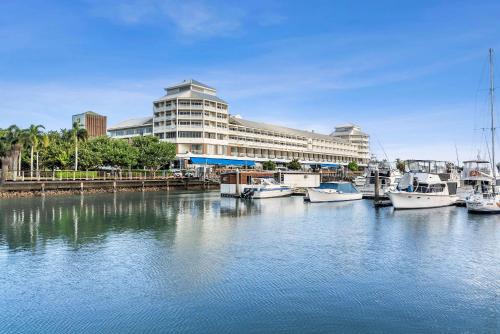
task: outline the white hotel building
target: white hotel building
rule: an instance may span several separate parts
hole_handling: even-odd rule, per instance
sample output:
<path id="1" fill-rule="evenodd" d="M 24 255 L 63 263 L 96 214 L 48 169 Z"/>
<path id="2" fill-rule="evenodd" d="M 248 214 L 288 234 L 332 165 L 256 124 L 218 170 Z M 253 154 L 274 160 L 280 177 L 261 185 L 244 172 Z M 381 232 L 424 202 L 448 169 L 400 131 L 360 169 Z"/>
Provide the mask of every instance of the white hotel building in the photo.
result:
<path id="1" fill-rule="evenodd" d="M 329 135 L 246 120 L 229 114 L 228 103 L 217 96 L 215 89 L 194 80 L 186 80 L 179 84 L 166 88 L 166 95 L 153 102 L 153 116 L 122 122 L 108 129 L 110 136 L 117 138 L 128 138 L 138 135 L 154 134 L 161 140 L 168 141 L 176 144 L 179 161 L 193 164 L 251 166 L 270 159 L 281 165 L 297 158 L 304 165 L 328 167 L 348 164 L 349 162 L 354 161 L 361 165 L 367 164 L 370 157 L 369 150 L 369 136 L 361 131 L 360 127 L 352 124 L 337 126 L 334 132 Z"/>

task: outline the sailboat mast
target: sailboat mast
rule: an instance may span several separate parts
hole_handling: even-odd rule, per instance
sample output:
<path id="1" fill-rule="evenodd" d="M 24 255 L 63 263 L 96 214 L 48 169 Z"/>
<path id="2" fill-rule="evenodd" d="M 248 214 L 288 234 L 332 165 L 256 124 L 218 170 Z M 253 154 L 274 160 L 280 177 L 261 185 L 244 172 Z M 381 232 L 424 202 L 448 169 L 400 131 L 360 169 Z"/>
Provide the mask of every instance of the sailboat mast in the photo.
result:
<path id="1" fill-rule="evenodd" d="M 493 50 L 491 47 L 489 50 L 490 73 L 490 101 L 491 123 L 491 136 L 492 144 L 492 166 L 493 176 L 496 180 L 496 176 L 495 153 L 495 137 L 494 104 L 494 79 L 493 56 Z"/>

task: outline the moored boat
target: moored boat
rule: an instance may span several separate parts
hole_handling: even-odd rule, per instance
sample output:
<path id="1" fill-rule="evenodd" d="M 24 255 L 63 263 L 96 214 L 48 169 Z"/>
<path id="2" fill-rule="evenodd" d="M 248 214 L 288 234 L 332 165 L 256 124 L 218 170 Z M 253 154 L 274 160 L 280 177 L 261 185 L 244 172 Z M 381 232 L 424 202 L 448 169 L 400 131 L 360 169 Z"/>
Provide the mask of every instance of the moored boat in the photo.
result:
<path id="1" fill-rule="evenodd" d="M 252 180 L 252 184 L 245 186 L 240 197 L 257 199 L 270 198 L 290 196 L 294 190 L 290 187 L 285 185 L 279 184 L 272 178 L 255 178 Z"/>
<path id="2" fill-rule="evenodd" d="M 397 169 L 392 167 L 388 161 L 383 161 L 379 162 L 373 162 L 369 164 L 364 182 L 362 185 L 358 185 L 359 180 L 355 180 L 356 186 L 365 198 L 373 198 L 375 195 L 375 183 L 376 173 L 378 170 L 378 174 L 380 185 L 379 192 L 381 196 L 385 196 L 386 192 L 396 188 L 397 184 L 402 176 L 401 172 Z"/>
<path id="3" fill-rule="evenodd" d="M 486 213 L 500 213 L 500 195 L 497 188 L 497 167 L 495 163 L 495 129 L 494 94 L 494 83 L 493 60 L 493 49 L 489 49 L 490 76 L 490 88 L 489 92 L 490 96 L 490 109 L 491 125 L 490 129 L 491 133 L 491 155 L 492 159 L 491 163 L 492 175 L 490 186 L 481 187 L 480 191 L 476 191 L 476 193 L 466 199 L 466 205 L 469 212 Z"/>
<path id="4" fill-rule="evenodd" d="M 494 179 L 490 161 L 482 160 L 478 158 L 477 160 L 463 161 L 463 169 L 461 175 L 461 185 L 457 192 L 459 199 L 457 203 L 461 205 L 465 205 L 467 199 L 475 193 L 481 193 L 490 188 L 497 182 L 500 181 Z"/>
<path id="5" fill-rule="evenodd" d="M 476 193 L 467 198 L 466 204 L 469 212 L 482 213 L 500 213 L 500 194 L 494 193 Z"/>
<path id="6" fill-rule="evenodd" d="M 388 191 L 387 193 L 395 209 L 414 209 L 433 208 L 454 205 L 458 199 L 456 192 L 458 179 L 455 179 L 455 176 L 451 177 L 445 162 L 441 162 L 429 160 L 411 160 L 407 162 L 408 166 L 408 171 L 401 179 L 397 186 L 397 189 Z"/>
<path id="7" fill-rule="evenodd" d="M 313 203 L 324 202 L 334 202 L 347 201 L 358 200 L 362 199 L 362 195 L 352 183 L 346 182 L 329 182 L 325 183 L 321 183 L 320 187 L 316 188 L 311 188 L 307 190 L 307 196 L 306 200 L 308 200 Z"/>

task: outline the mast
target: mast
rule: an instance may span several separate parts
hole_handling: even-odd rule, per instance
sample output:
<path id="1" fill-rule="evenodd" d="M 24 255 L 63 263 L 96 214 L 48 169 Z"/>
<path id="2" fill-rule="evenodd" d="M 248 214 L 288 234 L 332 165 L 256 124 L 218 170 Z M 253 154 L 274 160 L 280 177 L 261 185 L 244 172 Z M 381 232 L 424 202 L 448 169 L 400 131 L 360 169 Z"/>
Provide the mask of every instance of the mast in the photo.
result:
<path id="1" fill-rule="evenodd" d="M 489 50 L 490 73 L 490 101 L 491 123 L 491 128 L 492 162 L 492 168 L 494 180 L 493 183 L 496 183 L 496 176 L 495 153 L 495 139 L 494 106 L 494 79 L 493 56 L 493 50 L 491 47 Z M 495 192 L 495 186 L 493 186 L 493 192 Z"/>

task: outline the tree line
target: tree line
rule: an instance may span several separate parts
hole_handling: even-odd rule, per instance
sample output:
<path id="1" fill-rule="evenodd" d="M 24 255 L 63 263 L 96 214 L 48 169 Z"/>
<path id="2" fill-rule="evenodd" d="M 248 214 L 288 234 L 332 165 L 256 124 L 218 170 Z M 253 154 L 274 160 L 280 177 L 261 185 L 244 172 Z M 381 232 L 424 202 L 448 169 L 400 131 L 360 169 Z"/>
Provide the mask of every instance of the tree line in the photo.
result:
<path id="1" fill-rule="evenodd" d="M 41 125 L 32 125 L 28 128 L 22 129 L 14 124 L 5 129 L 0 129 L 0 157 L 6 157 L 14 151 L 19 153 L 14 164 L 16 170 L 29 170 L 32 177 L 38 170 L 70 169 L 78 170 L 97 169 L 103 167 L 145 169 L 158 170 L 167 166 L 175 159 L 176 149 L 174 143 L 162 142 L 155 136 L 141 136 L 135 137 L 130 141 L 122 139 L 112 139 L 106 136 L 89 138 L 86 130 L 80 127 L 78 123 L 74 123 L 72 129 L 62 129 L 58 131 L 45 131 L 45 127 Z"/>

